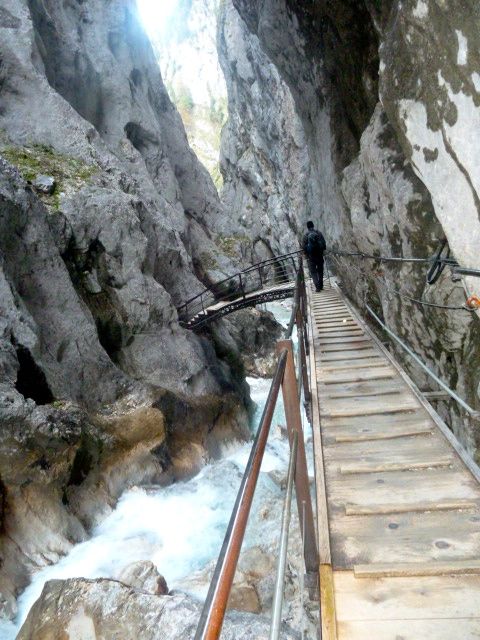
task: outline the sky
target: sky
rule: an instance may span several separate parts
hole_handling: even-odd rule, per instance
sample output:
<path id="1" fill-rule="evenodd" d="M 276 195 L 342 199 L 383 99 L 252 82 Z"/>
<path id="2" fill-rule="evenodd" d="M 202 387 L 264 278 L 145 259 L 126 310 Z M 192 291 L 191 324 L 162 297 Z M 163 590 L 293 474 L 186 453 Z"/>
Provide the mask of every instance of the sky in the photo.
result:
<path id="1" fill-rule="evenodd" d="M 226 85 L 219 65 L 216 47 L 216 19 L 215 10 L 217 0 L 137 0 L 139 13 L 156 52 L 164 81 L 168 87 L 181 84 L 188 88 L 196 105 L 209 106 L 212 94 L 215 98 L 226 97 Z"/>
<path id="2" fill-rule="evenodd" d="M 150 36 L 157 35 L 163 32 L 175 10 L 178 0 L 137 0 L 137 3 L 140 15 L 147 31 L 148 31 Z"/>

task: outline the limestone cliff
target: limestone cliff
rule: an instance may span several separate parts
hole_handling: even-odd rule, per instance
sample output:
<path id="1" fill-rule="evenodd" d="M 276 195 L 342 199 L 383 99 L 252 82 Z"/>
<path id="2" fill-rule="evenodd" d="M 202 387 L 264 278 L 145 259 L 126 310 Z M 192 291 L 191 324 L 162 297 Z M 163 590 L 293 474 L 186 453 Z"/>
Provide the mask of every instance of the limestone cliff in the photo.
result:
<path id="1" fill-rule="evenodd" d="M 304 132 L 289 89 L 274 65 L 263 51 L 256 35 L 251 33 L 231 3 L 227 1 L 223 5 L 218 20 L 218 50 L 228 89 L 228 121 L 222 133 L 221 166 L 224 182 L 221 197 L 228 215 L 218 220 L 218 231 L 244 259 L 257 262 L 298 248 L 297 237 L 310 213 L 309 206 L 315 186 L 311 173 Z"/>
<path id="2" fill-rule="evenodd" d="M 310 186 L 307 202 L 313 217 L 324 230 L 330 248 L 402 257 L 430 257 L 445 238 L 453 255 L 462 266 L 478 267 L 477 249 L 480 238 L 478 210 L 478 146 L 475 142 L 478 125 L 480 96 L 478 42 L 479 5 L 474 2 L 439 3 L 433 0 L 336 2 L 316 1 L 297 4 L 288 0 L 232 0 L 257 46 L 249 46 L 244 68 L 253 69 L 257 63 L 267 76 L 262 86 L 277 86 L 279 75 L 283 83 L 278 100 L 262 102 L 267 92 L 258 93 L 254 77 L 241 83 L 237 67 L 230 70 L 234 106 L 243 116 L 243 128 L 233 129 L 227 148 L 245 147 L 246 129 L 258 138 L 255 127 L 259 125 L 264 137 L 280 122 L 291 117 L 291 102 L 283 98 L 287 87 L 301 123 L 309 160 Z M 365 296 L 387 322 L 444 380 L 472 405 L 479 407 L 480 360 L 479 323 L 477 316 L 461 309 L 441 309 L 422 305 L 412 299 L 461 308 L 468 294 L 479 292 L 479 279 L 452 280 L 447 269 L 435 285 L 427 286 L 425 264 L 383 264 L 344 259 L 332 262 L 350 296 L 362 307 Z M 438 408 L 471 453 L 479 452 L 480 442 L 478 423 L 470 423 L 454 403 L 439 403 Z M 260 220 L 270 193 L 270 187 L 257 180 L 255 205 L 242 211 L 247 228 Z M 225 71 L 237 48 L 240 61 L 246 45 L 226 47 L 225 32 L 219 36 Z M 287 251 L 292 245 L 290 221 L 281 220 L 275 233 L 287 242 L 276 246 Z M 265 157 L 261 146 L 250 144 L 249 167 L 260 166 Z M 240 194 L 245 189 L 242 173 L 230 171 L 231 189 Z M 407 359 L 404 363 L 422 388 L 429 388 L 430 383 Z M 305 172 L 299 169 L 292 181 L 296 186 L 305 180 Z M 279 142 L 272 141 L 274 150 L 288 142 L 284 131 Z M 251 117 L 257 108 L 271 118 Z M 242 88 L 241 101 L 235 99 L 239 83 Z"/>
<path id="3" fill-rule="evenodd" d="M 181 120 L 164 87 L 152 48 L 140 25 L 133 0 L 64 3 L 57 0 L 1 0 L 0 7 L 0 196 L 0 471 L 2 494 L 1 606 L 9 616 L 14 612 L 14 595 L 27 583 L 29 572 L 65 553 L 110 506 L 127 484 L 159 479 L 172 462 L 180 475 L 191 472 L 207 451 L 215 433 L 247 434 L 244 382 L 232 367 L 234 344 L 227 336 L 213 341 L 179 328 L 175 306 L 234 268 L 210 237 L 211 221 L 222 214 L 222 207 L 210 176 L 189 148 Z M 181 445 L 195 440 L 197 461 L 182 457 Z M 216 345 L 226 359 L 217 358 Z"/>

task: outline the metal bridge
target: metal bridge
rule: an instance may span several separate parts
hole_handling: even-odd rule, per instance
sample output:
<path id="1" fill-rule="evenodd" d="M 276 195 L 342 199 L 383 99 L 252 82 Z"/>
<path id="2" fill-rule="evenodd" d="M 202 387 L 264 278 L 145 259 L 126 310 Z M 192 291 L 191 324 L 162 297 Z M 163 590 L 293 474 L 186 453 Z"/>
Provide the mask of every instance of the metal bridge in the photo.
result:
<path id="1" fill-rule="evenodd" d="M 214 284 L 211 288 L 207 288 L 187 301 L 177 309 L 180 322 L 184 327 L 191 329 L 198 328 L 210 322 L 240 309 L 276 300 L 292 297 L 294 294 L 296 277 L 299 270 L 301 261 L 300 252 L 297 251 L 263 261 Z"/>
<path id="2" fill-rule="evenodd" d="M 270 640 L 282 637 L 282 600 L 292 494 L 295 489 L 304 546 L 306 583 L 311 598 L 317 598 L 320 606 L 319 638 L 334 640 L 444 640 L 480 638 L 480 472 L 431 405 L 335 285 L 313 294 L 305 281 L 299 257 L 294 258 L 296 275 L 292 316 L 285 340 L 279 341 L 277 368 L 195 636 L 196 640 L 219 638 L 275 405 L 282 388 L 291 452 L 273 604 Z M 300 410 L 302 396 L 307 406 L 314 437 L 315 495 L 311 501 Z M 473 420 L 479 415 L 423 365 L 426 370 Z M 296 324 L 299 345 L 296 356 L 291 337 Z M 232 311 L 234 301 L 247 300 L 246 291 L 228 301 Z M 213 316 L 205 306 L 201 321 Z M 402 347 L 409 348 L 386 328 Z M 381 322 L 370 308 L 371 318 Z"/>

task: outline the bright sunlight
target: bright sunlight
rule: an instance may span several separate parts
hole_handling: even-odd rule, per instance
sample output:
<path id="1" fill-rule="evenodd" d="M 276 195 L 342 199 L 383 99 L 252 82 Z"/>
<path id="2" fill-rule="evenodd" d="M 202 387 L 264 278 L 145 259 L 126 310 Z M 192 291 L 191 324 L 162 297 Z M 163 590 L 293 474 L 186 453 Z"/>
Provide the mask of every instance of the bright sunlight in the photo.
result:
<path id="1" fill-rule="evenodd" d="M 178 1 L 179 0 L 137 0 L 137 4 L 140 16 L 146 29 L 150 32 L 155 33 L 161 32 L 164 30 L 175 11 Z"/>

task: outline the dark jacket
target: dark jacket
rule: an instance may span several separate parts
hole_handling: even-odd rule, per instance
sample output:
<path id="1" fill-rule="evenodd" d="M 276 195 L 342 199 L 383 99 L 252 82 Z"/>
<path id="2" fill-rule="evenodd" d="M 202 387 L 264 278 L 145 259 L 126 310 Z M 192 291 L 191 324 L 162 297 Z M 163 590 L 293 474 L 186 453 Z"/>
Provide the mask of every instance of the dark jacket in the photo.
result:
<path id="1" fill-rule="evenodd" d="M 311 229 L 313 230 L 309 230 L 304 234 L 302 242 L 302 248 L 306 255 L 308 259 L 313 260 L 319 260 L 323 259 L 323 255 L 324 249 L 319 249 L 315 254 L 311 255 L 308 254 L 307 251 L 308 238 L 309 234 L 313 233 L 319 236 L 319 244 L 326 247 L 325 239 L 322 233 L 315 229 Z"/>

